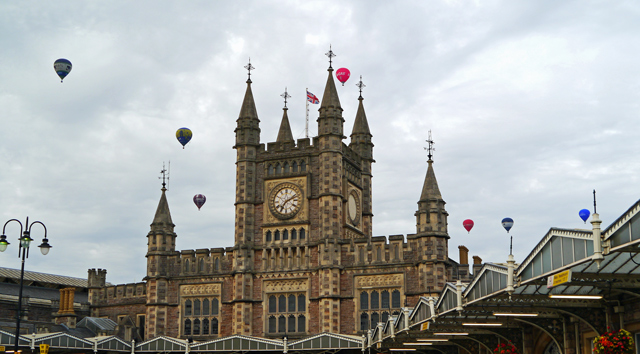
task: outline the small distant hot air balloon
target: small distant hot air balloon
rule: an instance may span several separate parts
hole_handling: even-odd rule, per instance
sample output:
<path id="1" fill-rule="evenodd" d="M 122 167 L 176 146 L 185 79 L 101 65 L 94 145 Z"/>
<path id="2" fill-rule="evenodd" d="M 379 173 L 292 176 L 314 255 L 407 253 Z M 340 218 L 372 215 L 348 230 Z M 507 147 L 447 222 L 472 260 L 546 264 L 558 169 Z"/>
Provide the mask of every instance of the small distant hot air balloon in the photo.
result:
<path id="1" fill-rule="evenodd" d="M 590 211 L 587 209 L 583 209 L 579 211 L 579 215 L 580 217 L 584 222 L 586 225 L 586 220 L 588 219 L 590 215 Z"/>
<path id="2" fill-rule="evenodd" d="M 508 233 L 512 227 L 514 222 L 512 218 L 507 218 L 509 217 L 502 219 L 502 225 Z"/>
<path id="3" fill-rule="evenodd" d="M 344 68 L 341 68 L 336 71 L 336 77 L 342 84 L 343 87 L 344 85 L 344 83 L 348 80 L 350 76 L 350 72 L 348 69 Z"/>
<path id="4" fill-rule="evenodd" d="M 192 132 L 189 128 L 184 127 L 179 129 L 176 132 L 176 137 L 179 142 L 183 145 L 183 149 L 186 144 L 191 140 L 192 136 Z"/>
<path id="5" fill-rule="evenodd" d="M 202 194 L 196 194 L 193 198 L 193 200 L 195 204 L 198 208 L 198 211 L 204 205 L 206 201 L 206 197 Z"/>
<path id="6" fill-rule="evenodd" d="M 59 77 L 61 78 L 61 82 L 62 84 L 64 78 L 69 74 L 72 68 L 72 64 L 69 60 L 61 58 L 61 59 L 56 60 L 54 63 L 54 69 Z"/>
<path id="7" fill-rule="evenodd" d="M 470 232 L 474 225 L 474 224 L 473 220 L 469 219 L 467 219 L 463 221 L 463 225 L 465 229 L 469 232 Z"/>

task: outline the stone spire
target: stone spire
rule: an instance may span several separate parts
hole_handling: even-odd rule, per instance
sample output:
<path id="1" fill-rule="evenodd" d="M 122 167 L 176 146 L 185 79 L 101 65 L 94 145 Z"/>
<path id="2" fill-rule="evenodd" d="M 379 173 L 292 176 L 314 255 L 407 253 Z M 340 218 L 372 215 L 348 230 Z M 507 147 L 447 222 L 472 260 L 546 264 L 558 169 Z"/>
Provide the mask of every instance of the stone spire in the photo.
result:
<path id="1" fill-rule="evenodd" d="M 367 134 L 371 136 L 367 118 L 364 110 L 363 103 L 363 96 L 358 97 L 359 103 L 354 124 L 352 131 L 352 136 L 355 134 Z"/>
<path id="2" fill-rule="evenodd" d="M 246 82 L 247 87 L 239 116 L 237 120 L 237 126 L 235 130 L 236 136 L 236 144 L 234 148 L 240 146 L 251 145 L 258 146 L 260 143 L 260 131 L 258 115 L 251 88 L 251 82 L 250 76 Z M 250 62 L 246 67 L 249 71 L 249 76 L 250 71 L 254 69 Z"/>
<path id="3" fill-rule="evenodd" d="M 333 77 L 333 68 L 330 67 L 328 70 L 329 73 L 322 100 L 321 102 L 320 111 L 325 110 L 330 108 L 342 110 L 340 103 L 339 97 L 337 91 Z"/>
<path id="4" fill-rule="evenodd" d="M 417 235 L 437 236 L 449 238 L 447 228 L 447 220 L 448 214 L 444 207 L 446 204 L 442 197 L 438 186 L 433 167 L 433 162 L 432 158 L 434 149 L 433 146 L 434 142 L 431 138 L 431 132 L 429 132 L 428 163 L 428 167 L 424 182 L 420 199 L 418 202 L 418 210 L 415 214 L 417 219 Z"/>
<path id="5" fill-rule="evenodd" d="M 287 142 L 294 142 L 293 136 L 291 130 L 287 112 L 288 108 L 284 107 L 286 108 L 283 108 L 283 115 L 281 123 L 276 142 L 282 143 Z"/>
<path id="6" fill-rule="evenodd" d="M 166 195 L 166 189 L 163 182 L 162 192 L 161 196 L 151 227 L 151 231 L 163 231 L 169 229 L 168 231 L 172 231 L 175 226 L 172 221 L 168 203 Z"/>

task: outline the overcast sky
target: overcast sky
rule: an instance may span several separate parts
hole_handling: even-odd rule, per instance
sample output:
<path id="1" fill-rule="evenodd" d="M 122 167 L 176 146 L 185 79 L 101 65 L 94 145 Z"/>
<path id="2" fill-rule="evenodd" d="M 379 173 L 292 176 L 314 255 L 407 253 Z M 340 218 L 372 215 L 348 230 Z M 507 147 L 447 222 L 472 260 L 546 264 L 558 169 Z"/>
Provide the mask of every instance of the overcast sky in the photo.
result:
<path id="1" fill-rule="evenodd" d="M 458 261 L 458 245 L 463 244 L 486 261 L 505 262 L 509 249 L 508 236 L 499 223 L 503 217 L 513 217 L 514 255 L 520 263 L 551 227 L 588 228 L 577 215 L 581 208 L 593 209 L 592 190 L 597 189 L 598 209 L 605 228 L 640 198 L 640 114 L 640 4 L 636 1 L 368 1 L 28 1 L 0 3 L 0 127 L 0 221 L 29 218 L 46 223 L 52 251 L 45 257 L 34 249 L 25 266 L 29 270 L 86 278 L 88 268 L 106 268 L 109 283 L 140 282 L 146 271 L 146 238 L 160 195 L 159 173 L 164 162 L 172 161 L 168 195 L 179 250 L 233 246 L 235 169 L 234 131 L 245 88 L 247 60 L 251 57 L 254 96 L 261 124 L 261 142 L 275 141 L 282 114 L 282 94 L 286 86 L 291 96 L 288 113 L 295 139 L 304 137 L 306 87 L 321 99 L 327 74 L 329 44 L 335 53 L 334 68 L 347 67 L 353 77 L 338 89 L 345 119 L 345 136 L 350 134 L 357 107 L 357 77 L 363 75 L 365 107 L 374 142 L 373 190 L 374 236 L 415 233 L 415 213 L 427 167 L 425 147 L 429 129 L 435 142 L 434 168 L 449 217 L 449 256 Z M 11 245 L 0 257 L 0 266 L 17 268 L 18 223 L 9 223 L 6 232 Z M 52 67 L 58 57 L 71 60 L 74 68 L 62 85 Z M 187 126 L 195 135 L 184 150 L 176 140 L 175 130 Z M 196 193 L 206 194 L 207 202 L 199 212 L 191 200 Z M 310 135 L 316 135 L 317 104 L 311 110 Z M 461 222 L 470 217 L 476 224 L 470 234 L 463 229 Z M 42 229 L 35 225 L 32 232 L 36 245 L 42 241 Z"/>

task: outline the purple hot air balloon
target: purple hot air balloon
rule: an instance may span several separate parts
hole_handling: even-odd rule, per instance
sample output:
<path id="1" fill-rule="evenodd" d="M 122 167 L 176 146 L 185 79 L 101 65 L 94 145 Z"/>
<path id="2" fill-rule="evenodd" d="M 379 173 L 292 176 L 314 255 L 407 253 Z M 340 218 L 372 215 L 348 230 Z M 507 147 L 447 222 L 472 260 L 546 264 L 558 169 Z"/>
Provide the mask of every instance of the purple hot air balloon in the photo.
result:
<path id="1" fill-rule="evenodd" d="M 198 208 L 198 211 L 204 205 L 206 201 L 206 197 L 202 194 L 196 194 L 193 198 L 193 200 L 195 204 Z"/>

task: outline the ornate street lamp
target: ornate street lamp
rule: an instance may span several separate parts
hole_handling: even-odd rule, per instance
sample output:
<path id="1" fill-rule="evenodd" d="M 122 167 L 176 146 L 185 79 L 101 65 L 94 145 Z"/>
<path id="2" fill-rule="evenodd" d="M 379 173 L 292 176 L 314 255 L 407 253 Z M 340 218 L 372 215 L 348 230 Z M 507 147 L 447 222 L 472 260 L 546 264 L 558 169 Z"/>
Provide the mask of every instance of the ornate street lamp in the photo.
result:
<path id="1" fill-rule="evenodd" d="M 11 219 L 6 222 L 3 227 L 2 235 L 0 235 L 0 252 L 4 252 L 9 244 L 5 232 L 6 227 L 10 222 L 14 221 L 20 224 L 20 233 L 19 242 L 18 257 L 21 258 L 21 270 L 20 283 L 16 321 L 16 327 L 14 353 L 19 353 L 19 338 L 20 332 L 21 310 L 23 290 L 24 271 L 25 259 L 28 258 L 30 245 L 33 240 L 30 236 L 32 228 L 34 224 L 40 224 L 44 229 L 44 238 L 41 245 L 37 246 L 40 248 L 42 255 L 47 255 L 52 246 L 48 243 L 46 226 L 41 221 L 35 221 L 29 224 L 29 218 L 27 217 L 25 225 L 27 226 L 23 230 L 23 225 L 18 219 Z"/>

